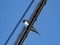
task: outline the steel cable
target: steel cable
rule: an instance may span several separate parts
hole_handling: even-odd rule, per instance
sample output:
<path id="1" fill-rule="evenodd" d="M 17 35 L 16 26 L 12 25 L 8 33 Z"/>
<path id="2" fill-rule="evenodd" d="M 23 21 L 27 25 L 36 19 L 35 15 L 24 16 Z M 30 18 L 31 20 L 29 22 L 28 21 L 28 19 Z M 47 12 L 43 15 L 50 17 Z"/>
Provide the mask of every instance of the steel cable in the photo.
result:
<path id="1" fill-rule="evenodd" d="M 7 45 L 8 42 L 14 33 L 21 22 L 25 15 L 28 11 L 32 4 L 33 4 L 34 0 L 31 1 L 33 2 L 31 2 L 26 10 L 19 21 L 18 22 L 17 24 L 10 35 L 9 36 L 4 45 Z"/>

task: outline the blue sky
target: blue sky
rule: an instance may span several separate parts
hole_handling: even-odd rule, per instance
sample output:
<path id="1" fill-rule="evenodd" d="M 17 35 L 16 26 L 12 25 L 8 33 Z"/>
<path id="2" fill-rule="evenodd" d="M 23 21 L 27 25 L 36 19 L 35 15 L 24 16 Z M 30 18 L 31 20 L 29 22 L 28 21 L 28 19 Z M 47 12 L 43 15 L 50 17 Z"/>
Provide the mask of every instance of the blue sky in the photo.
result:
<path id="1" fill-rule="evenodd" d="M 35 33 L 31 31 L 28 36 L 23 45 L 60 45 L 60 8 L 59 3 L 60 5 L 60 0 L 47 0 L 47 4 L 45 5 L 38 18 L 34 25 L 34 27 L 35 27 L 38 32 L 39 30 L 39 32 L 41 35 L 40 36 Z M 5 42 L 13 30 L 19 20 L 27 8 L 29 4 L 30 4 L 32 0 L 0 0 L 0 45 L 4 45 Z M 13 45 L 14 42 L 17 37 L 17 36 L 20 32 L 22 28 L 24 25 L 24 24 L 21 20 L 21 23 L 13 35 L 9 41 L 7 45 Z M 35 6 L 36 6 L 39 1 L 37 0 L 35 0 L 33 4 L 29 10 L 24 18 L 24 19 L 28 19 L 30 15 L 31 15 L 33 11 Z"/>

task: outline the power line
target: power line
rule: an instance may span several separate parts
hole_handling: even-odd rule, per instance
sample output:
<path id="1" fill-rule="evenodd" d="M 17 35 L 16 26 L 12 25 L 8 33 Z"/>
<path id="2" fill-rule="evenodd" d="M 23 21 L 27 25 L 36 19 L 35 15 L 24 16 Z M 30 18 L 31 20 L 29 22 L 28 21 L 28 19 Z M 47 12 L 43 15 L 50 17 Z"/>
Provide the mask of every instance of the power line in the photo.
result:
<path id="1" fill-rule="evenodd" d="M 10 35 L 6 41 L 4 45 L 7 45 L 8 41 L 9 41 L 13 34 L 14 33 L 21 22 L 25 15 L 28 11 L 32 4 L 33 4 L 34 0 L 32 0 L 32 1 L 24 13 L 21 18 L 18 22 L 17 24 Z"/>

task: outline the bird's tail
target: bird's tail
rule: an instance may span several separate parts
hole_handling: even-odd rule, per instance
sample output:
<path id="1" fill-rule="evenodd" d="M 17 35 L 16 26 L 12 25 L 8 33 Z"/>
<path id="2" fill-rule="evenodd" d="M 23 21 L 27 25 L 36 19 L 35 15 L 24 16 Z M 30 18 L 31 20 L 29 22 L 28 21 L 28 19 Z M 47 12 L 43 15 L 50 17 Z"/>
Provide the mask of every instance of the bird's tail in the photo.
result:
<path id="1" fill-rule="evenodd" d="M 31 30 L 39 35 L 41 34 L 33 27 L 32 26 Z"/>

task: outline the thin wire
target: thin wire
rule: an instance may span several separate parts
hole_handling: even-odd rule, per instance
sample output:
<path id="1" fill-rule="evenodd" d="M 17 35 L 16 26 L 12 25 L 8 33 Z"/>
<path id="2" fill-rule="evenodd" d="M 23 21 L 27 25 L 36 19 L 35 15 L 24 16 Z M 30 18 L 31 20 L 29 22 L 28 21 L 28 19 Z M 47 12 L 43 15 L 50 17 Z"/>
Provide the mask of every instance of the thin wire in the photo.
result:
<path id="1" fill-rule="evenodd" d="M 8 41 L 9 41 L 13 34 L 14 33 L 21 22 L 25 15 L 28 11 L 32 4 L 33 4 L 34 0 L 32 0 L 32 1 L 26 10 L 21 18 L 18 22 L 17 24 L 10 35 L 6 41 L 4 45 L 7 45 Z"/>

